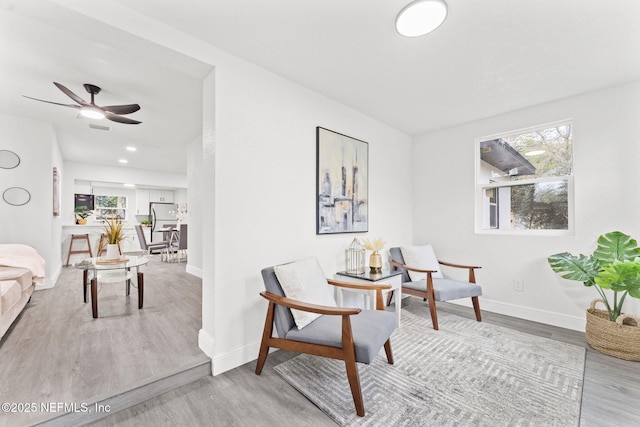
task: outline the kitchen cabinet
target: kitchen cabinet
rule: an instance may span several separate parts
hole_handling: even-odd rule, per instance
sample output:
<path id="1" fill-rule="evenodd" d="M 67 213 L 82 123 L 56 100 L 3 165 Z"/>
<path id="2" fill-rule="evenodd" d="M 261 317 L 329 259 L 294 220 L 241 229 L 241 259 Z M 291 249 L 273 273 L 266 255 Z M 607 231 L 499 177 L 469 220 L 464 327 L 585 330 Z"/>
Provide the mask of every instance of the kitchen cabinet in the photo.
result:
<path id="1" fill-rule="evenodd" d="M 150 197 L 149 190 L 136 190 L 136 215 L 149 215 L 149 207 Z"/>
<path id="2" fill-rule="evenodd" d="M 149 190 L 149 201 L 151 202 L 174 203 L 174 192 L 167 190 Z"/>

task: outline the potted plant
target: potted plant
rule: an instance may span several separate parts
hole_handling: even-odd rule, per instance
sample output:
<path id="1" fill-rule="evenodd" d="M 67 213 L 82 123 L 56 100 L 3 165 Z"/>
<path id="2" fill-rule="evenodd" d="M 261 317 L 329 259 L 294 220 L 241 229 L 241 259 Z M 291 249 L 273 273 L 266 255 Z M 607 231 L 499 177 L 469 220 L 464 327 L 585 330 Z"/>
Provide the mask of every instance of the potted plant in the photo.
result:
<path id="1" fill-rule="evenodd" d="M 119 248 L 120 242 L 126 238 L 126 235 L 123 224 L 120 220 L 113 218 L 107 220 L 104 229 L 104 233 L 106 237 L 107 244 L 106 259 L 119 259 L 120 255 L 120 251 Z"/>
<path id="2" fill-rule="evenodd" d="M 640 299 L 640 250 L 636 240 L 621 232 L 615 231 L 602 235 L 598 238 L 596 250 L 589 256 L 581 254 L 576 256 L 566 252 L 555 254 L 549 257 L 548 261 L 552 269 L 566 279 L 582 282 L 585 286 L 594 288 L 602 298 L 593 301 L 587 312 L 586 338 L 588 343 L 596 350 L 628 360 L 640 360 L 640 329 L 637 318 L 622 313 L 622 307 L 627 296 Z M 595 304 L 601 301 L 607 310 L 597 310 Z M 631 324 L 626 326 L 625 321 Z"/>
<path id="3" fill-rule="evenodd" d="M 149 220 L 143 220 L 139 222 L 141 223 L 140 224 L 145 227 L 150 227 L 151 223 Z"/>
<path id="4" fill-rule="evenodd" d="M 87 218 L 93 214 L 93 212 L 89 210 L 86 206 L 79 206 L 74 209 L 74 212 L 76 220 L 76 224 L 80 224 L 83 225 L 87 223 Z"/>

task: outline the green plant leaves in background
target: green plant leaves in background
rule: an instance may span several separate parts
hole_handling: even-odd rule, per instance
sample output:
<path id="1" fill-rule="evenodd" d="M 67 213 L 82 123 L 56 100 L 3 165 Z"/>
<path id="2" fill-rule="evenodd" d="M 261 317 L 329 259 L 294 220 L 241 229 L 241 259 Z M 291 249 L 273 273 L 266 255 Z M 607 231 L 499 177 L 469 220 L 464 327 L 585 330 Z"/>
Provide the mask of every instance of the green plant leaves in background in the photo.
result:
<path id="1" fill-rule="evenodd" d="M 598 273 L 600 268 L 598 260 L 592 257 L 588 257 L 584 255 L 575 256 L 567 252 L 562 252 L 549 257 L 548 261 L 553 271 L 560 274 L 562 278 L 583 282 L 585 286 L 593 286 L 595 283 L 594 278 Z"/>
<path id="2" fill-rule="evenodd" d="M 637 242 L 629 236 L 619 231 L 615 231 L 600 236 L 598 239 L 598 246 L 592 255 L 604 264 L 609 264 L 618 261 L 629 261 L 633 260 L 640 255 L 640 248 L 637 247 Z"/>

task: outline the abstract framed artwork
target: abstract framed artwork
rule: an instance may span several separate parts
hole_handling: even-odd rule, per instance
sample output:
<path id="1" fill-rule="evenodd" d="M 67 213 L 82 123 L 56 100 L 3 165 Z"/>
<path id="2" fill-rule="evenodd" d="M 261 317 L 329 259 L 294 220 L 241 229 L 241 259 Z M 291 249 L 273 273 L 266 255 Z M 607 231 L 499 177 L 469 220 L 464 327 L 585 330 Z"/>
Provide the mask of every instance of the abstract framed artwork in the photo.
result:
<path id="1" fill-rule="evenodd" d="M 368 143 L 318 126 L 316 130 L 317 154 L 316 187 L 316 234 L 358 233 L 368 231 Z"/>

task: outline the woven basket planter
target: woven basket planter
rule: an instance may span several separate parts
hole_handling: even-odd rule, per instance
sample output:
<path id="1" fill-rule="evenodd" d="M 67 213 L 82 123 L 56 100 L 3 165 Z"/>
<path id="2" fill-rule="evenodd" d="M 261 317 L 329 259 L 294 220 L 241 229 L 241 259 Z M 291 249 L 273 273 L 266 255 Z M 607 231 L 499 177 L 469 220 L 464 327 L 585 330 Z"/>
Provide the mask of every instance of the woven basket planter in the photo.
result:
<path id="1" fill-rule="evenodd" d="M 640 319 L 630 315 L 621 314 L 615 322 L 609 320 L 609 316 L 607 310 L 595 309 L 596 302 L 605 302 L 601 299 L 597 299 L 591 302 L 590 308 L 586 310 L 586 339 L 589 345 L 596 350 L 608 355 L 631 361 L 640 361 Z"/>

